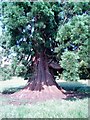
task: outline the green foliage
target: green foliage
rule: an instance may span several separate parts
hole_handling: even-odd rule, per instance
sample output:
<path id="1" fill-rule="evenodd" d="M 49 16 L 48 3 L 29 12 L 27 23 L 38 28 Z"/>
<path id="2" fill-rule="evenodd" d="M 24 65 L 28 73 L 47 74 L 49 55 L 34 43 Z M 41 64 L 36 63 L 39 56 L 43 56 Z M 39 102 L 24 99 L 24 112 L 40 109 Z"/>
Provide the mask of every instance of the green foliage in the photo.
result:
<path id="1" fill-rule="evenodd" d="M 12 74 L 12 69 L 11 69 L 11 66 L 8 65 L 9 61 L 8 60 L 10 60 L 10 59 L 8 59 L 7 55 L 8 57 L 9 49 L 6 49 L 6 50 L 5 49 L 0 50 L 0 81 L 7 80 L 11 78 L 13 74 Z M 7 48 L 7 46 L 5 48 Z M 5 59 L 4 57 L 6 57 Z M 1 39 L 2 40 L 2 39 Z M 8 62 L 7 62 L 8 61 Z"/>
<path id="2" fill-rule="evenodd" d="M 59 22 L 60 26 L 65 24 L 66 23 L 71 19 L 73 19 L 71 18 L 78 15 L 82 15 L 85 14 L 90 15 L 90 2 L 66 2 L 62 4 L 61 2 L 60 6 L 59 10 L 60 9 L 59 15 L 58 13 L 59 19 L 60 21 Z"/>
<path id="3" fill-rule="evenodd" d="M 12 61 L 12 66 L 11 66 L 13 71 L 13 75 L 19 76 L 23 76 L 24 78 L 24 75 L 27 69 L 26 68 L 22 63 L 21 65 L 21 61 L 19 61 L 15 56 Z"/>
<path id="4" fill-rule="evenodd" d="M 49 39 L 49 38 L 54 39 L 57 27 L 54 16 L 54 11 L 53 4 L 45 2 L 38 2 L 34 3 L 26 2 L 28 3 L 25 2 L 21 3 L 6 3 L 6 5 L 3 5 L 4 12 L 3 15 L 3 23 L 6 27 L 8 32 L 10 33 L 11 37 L 10 43 L 10 47 L 15 46 L 18 50 L 19 51 L 25 53 L 23 54 L 28 54 L 28 52 L 33 52 L 31 51 L 35 48 L 37 49 L 33 51 L 37 51 L 39 52 L 45 47 L 47 47 L 47 45 L 46 43 L 48 42 L 49 47 L 52 46 L 52 42 Z M 40 47 L 41 45 L 42 47 Z M 43 43 L 43 46 L 42 45 Z"/>
<path id="5" fill-rule="evenodd" d="M 18 61 L 16 57 L 14 57 L 12 61 L 11 67 L 13 71 L 13 75 L 15 75 L 15 71 L 17 67 L 18 63 Z"/>
<path id="6" fill-rule="evenodd" d="M 12 75 L 13 77 L 12 70 L 10 67 L 2 67 L 4 68 L 0 68 L 0 81 L 7 80 L 11 79 Z"/>
<path id="7" fill-rule="evenodd" d="M 88 41 L 90 37 L 89 23 L 90 19 L 90 2 L 63 2 L 54 2 L 56 3 L 49 2 L 45 2 L 41 1 L 43 2 L 3 2 L 2 5 L 2 9 L 3 25 L 6 29 L 5 30 L 6 34 L 3 38 L 2 36 L 2 42 L 0 42 L 1 46 L 5 47 L 10 49 L 11 47 L 17 54 L 18 59 L 23 53 L 24 59 L 26 55 L 31 57 L 31 58 L 42 51 L 46 52 L 47 55 L 54 55 L 54 48 L 56 51 L 61 61 L 61 56 L 64 51 L 66 48 L 71 51 L 71 44 L 78 48 L 74 51 L 76 51 L 80 57 L 80 61 L 82 61 L 83 60 L 88 67 L 88 61 L 89 63 L 88 56 Z M 29 66 L 28 65 L 28 63 L 33 60 L 32 59 L 28 60 L 27 58 L 27 60 L 20 62 L 24 65 L 23 67 Z M 16 73 L 21 75 L 22 73 L 23 68 L 18 68 L 19 66 L 17 67 L 17 71 Z M 14 63 L 13 68 L 16 68 L 17 63 L 18 62 Z M 81 66 L 80 70 L 82 71 L 83 68 Z M 24 72 L 26 71 L 26 67 L 25 69 L 24 67 Z M 27 68 L 31 68 L 29 67 L 31 66 L 27 67 Z"/>
<path id="8" fill-rule="evenodd" d="M 70 44 L 72 44 L 80 48 L 80 51 L 78 52 L 85 51 L 82 56 L 83 56 L 83 59 L 85 59 L 87 54 L 84 53 L 87 52 L 88 48 L 88 46 L 87 48 L 88 44 L 89 36 L 90 36 L 89 33 L 90 33 L 89 28 L 89 24 L 90 16 L 86 15 L 78 15 L 74 17 L 69 21 L 67 21 L 69 22 L 59 27 L 56 40 L 57 41 L 60 43 L 59 50 L 60 51 L 65 48 L 67 47 L 67 48 L 71 46 Z"/>
<path id="9" fill-rule="evenodd" d="M 89 72 L 87 68 L 88 64 L 84 61 L 82 60 L 79 65 L 79 75 L 81 79 L 89 79 L 90 77 L 90 76 Z"/>
<path id="10" fill-rule="evenodd" d="M 79 66 L 78 59 L 79 59 L 78 55 L 73 52 L 71 52 L 67 51 L 66 53 L 65 51 L 61 57 L 61 59 L 62 59 L 60 63 L 62 68 L 64 69 L 63 74 L 63 78 L 68 81 L 75 81 L 79 80 Z"/>
<path id="11" fill-rule="evenodd" d="M 15 74 L 18 76 L 24 76 L 27 70 L 27 68 L 23 65 L 18 65 L 15 71 Z"/>
<path id="12" fill-rule="evenodd" d="M 79 72 L 78 70 L 80 78 L 89 78 L 89 73 L 87 69 L 89 64 L 89 59 L 88 52 L 89 54 L 88 50 L 89 46 L 88 42 L 89 44 L 90 32 L 89 27 L 90 16 L 88 15 L 82 14 L 84 15 L 79 15 L 75 16 L 65 24 L 59 27 L 56 40 L 57 41 L 59 42 L 58 48 L 57 46 L 56 51 L 58 53 L 59 59 L 60 57 L 65 50 L 66 48 L 68 52 L 69 51 L 75 51 L 75 53 L 77 53 L 79 57 L 79 63 L 80 61 L 79 68 Z M 64 72 L 64 76 L 66 76 L 65 70 Z M 83 62 L 85 64 L 82 64 L 82 60 Z M 76 55 L 73 56 L 76 57 Z M 73 45 L 74 47 L 71 46 Z M 63 59 L 62 60 L 63 62 Z"/>

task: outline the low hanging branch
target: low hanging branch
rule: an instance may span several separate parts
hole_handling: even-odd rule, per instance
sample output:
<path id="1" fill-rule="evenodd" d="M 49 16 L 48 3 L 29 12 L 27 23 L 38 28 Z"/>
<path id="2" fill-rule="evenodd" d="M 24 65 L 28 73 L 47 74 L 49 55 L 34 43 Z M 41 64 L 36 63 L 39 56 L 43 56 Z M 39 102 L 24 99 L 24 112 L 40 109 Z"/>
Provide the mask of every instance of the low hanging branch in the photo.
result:
<path id="1" fill-rule="evenodd" d="M 52 59 L 52 61 L 50 61 L 49 66 L 50 67 L 54 69 L 59 70 L 61 69 L 61 67 L 56 61 L 55 63 Z"/>

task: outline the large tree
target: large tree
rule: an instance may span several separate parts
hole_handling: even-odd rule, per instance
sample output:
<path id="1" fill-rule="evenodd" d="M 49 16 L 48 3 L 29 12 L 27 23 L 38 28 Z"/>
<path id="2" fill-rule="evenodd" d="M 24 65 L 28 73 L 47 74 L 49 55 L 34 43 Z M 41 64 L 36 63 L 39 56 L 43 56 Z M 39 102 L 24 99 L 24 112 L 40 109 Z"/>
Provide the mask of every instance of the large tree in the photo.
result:
<path id="1" fill-rule="evenodd" d="M 10 34 L 11 38 L 8 41 L 8 47 L 13 49 L 18 55 L 20 60 L 22 60 L 23 64 L 30 67 L 33 73 L 33 74 L 29 81 L 28 85 L 24 88 L 23 93 L 19 92 L 15 94 L 19 97 L 22 94 L 22 97 L 28 97 L 30 94 L 30 98 L 33 99 L 38 99 L 45 98 L 43 99 L 52 98 L 61 98 L 65 97 L 63 93 L 61 92 L 59 87 L 57 83 L 55 82 L 53 74 L 52 69 L 60 69 L 60 66 L 56 63 L 57 61 L 55 57 L 54 50 L 55 46 L 57 46 L 57 42 L 55 42 L 57 27 L 58 29 L 58 23 L 59 23 L 57 19 L 58 15 L 58 10 L 59 12 L 58 5 L 60 4 L 56 3 L 38 2 L 33 3 L 27 2 L 20 3 L 16 2 L 17 3 L 4 3 L 3 6 L 4 13 L 3 11 L 4 20 L 3 22 L 7 30 L 7 33 Z M 29 92 L 30 93 L 29 95 L 25 94 Z M 27 60 L 23 62 L 23 59 L 25 59 Z"/>
<path id="2" fill-rule="evenodd" d="M 60 42 L 56 41 L 55 42 L 57 33 L 58 27 L 64 24 L 70 20 L 74 15 L 81 14 L 88 12 L 89 7 L 88 3 L 79 3 L 81 4 L 73 3 L 61 3 L 55 2 L 57 3 L 39 2 L 14 2 L 10 3 L 3 3 L 2 8 L 3 8 L 2 13 L 4 19 L 3 20 L 3 25 L 4 23 L 6 33 L 10 35 L 10 39 L 7 39 L 9 40 L 3 42 L 4 44 L 8 43 L 7 46 L 8 48 L 12 48 L 17 54 L 18 59 L 33 72 L 32 78 L 30 78 L 28 85 L 25 87 L 22 95 L 22 91 L 15 94 L 19 97 L 29 97 L 33 99 L 37 98 L 37 97 L 41 99 L 42 98 L 46 99 L 49 98 L 56 98 L 65 97 L 61 89 L 58 85 L 54 80 L 54 76 L 52 68 L 53 69 L 60 69 L 60 66 L 56 63 L 58 63 L 58 59 L 56 57 L 56 53 L 54 52 L 55 48 L 59 43 Z M 87 8 L 84 7 L 87 6 Z"/>

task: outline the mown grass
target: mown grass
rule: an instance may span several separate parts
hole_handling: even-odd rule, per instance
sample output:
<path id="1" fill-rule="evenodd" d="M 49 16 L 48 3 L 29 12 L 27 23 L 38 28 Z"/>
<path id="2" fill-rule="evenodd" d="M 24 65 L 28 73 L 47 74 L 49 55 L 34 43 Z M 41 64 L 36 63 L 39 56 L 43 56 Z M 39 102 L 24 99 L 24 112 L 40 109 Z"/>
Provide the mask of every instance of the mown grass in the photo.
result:
<path id="1" fill-rule="evenodd" d="M 40 103 L 40 102 L 33 104 L 26 104 L 23 101 L 21 105 L 15 105 L 8 103 L 8 102 L 10 98 L 6 97 L 4 98 L 1 94 L 0 99 L 0 118 L 87 118 L 88 116 L 88 98 L 81 99 L 77 99 L 63 100 L 49 100 L 45 102 Z M 10 92 L 14 90 L 18 91 L 16 90 L 19 88 L 25 86 L 25 85 L 27 81 L 20 80 L 19 78 L 14 78 L 18 80 L 13 80 L 1 82 L 0 87 L 0 91 L 1 93 L 6 91 Z M 72 89 L 73 87 L 73 89 L 78 87 L 83 89 L 84 86 L 85 89 L 85 85 L 83 86 L 83 84 L 78 84 L 78 85 L 74 83 L 70 84 L 62 83 L 62 84 L 60 83 L 61 86 L 67 89 L 67 88 Z M 11 99 L 10 101 L 12 101 Z M 89 90 L 90 92 L 90 89 Z"/>
<path id="2" fill-rule="evenodd" d="M 0 81 L 0 93 L 12 93 L 17 91 L 24 87 L 27 83 L 27 81 L 26 81 L 22 78 L 18 77 L 14 77 L 10 80 L 2 81 Z"/>
<path id="3" fill-rule="evenodd" d="M 0 118 L 87 118 L 88 116 L 88 100 L 87 98 L 83 99 L 78 99 L 74 101 L 75 100 L 49 100 L 45 102 L 33 104 L 18 105 L 18 106 L 11 104 L 6 104 L 2 105 L 3 102 L 4 104 L 7 100 L 3 98 L 0 98 Z"/>
<path id="4" fill-rule="evenodd" d="M 5 94 L 8 93 L 6 94 L 13 93 L 20 90 L 21 89 L 27 84 L 27 80 L 23 80 L 25 79 L 18 77 L 14 77 L 10 80 L 2 81 L 0 81 L 0 93 L 3 93 Z M 89 83 L 85 80 L 81 80 L 78 82 L 67 82 L 62 80 L 58 81 L 57 79 L 57 83 L 63 88 L 68 91 L 73 90 L 73 91 L 78 90 L 76 91 L 81 92 L 90 93 L 90 85 L 87 84 Z"/>

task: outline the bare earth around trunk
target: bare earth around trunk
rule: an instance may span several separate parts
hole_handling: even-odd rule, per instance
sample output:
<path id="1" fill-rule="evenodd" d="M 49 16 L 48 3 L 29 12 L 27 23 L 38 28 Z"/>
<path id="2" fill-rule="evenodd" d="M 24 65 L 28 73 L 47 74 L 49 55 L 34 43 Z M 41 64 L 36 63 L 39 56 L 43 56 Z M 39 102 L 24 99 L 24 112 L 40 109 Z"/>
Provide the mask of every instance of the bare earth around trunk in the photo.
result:
<path id="1" fill-rule="evenodd" d="M 48 65 L 49 67 L 47 60 L 43 55 L 44 54 L 40 54 L 39 58 L 38 56 L 35 62 L 34 63 L 34 75 L 32 79 L 24 89 L 11 95 L 10 94 L 11 98 L 21 99 L 24 100 L 22 99 L 27 99 L 27 100 L 35 102 L 38 101 L 44 101 L 50 99 L 57 99 L 66 98 L 65 94 L 62 92 L 61 87 L 60 89 L 58 85 L 54 80 L 53 75 L 49 72 L 49 68 Z"/>

